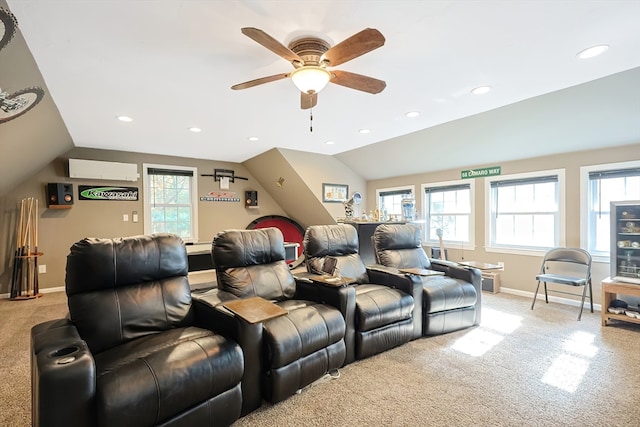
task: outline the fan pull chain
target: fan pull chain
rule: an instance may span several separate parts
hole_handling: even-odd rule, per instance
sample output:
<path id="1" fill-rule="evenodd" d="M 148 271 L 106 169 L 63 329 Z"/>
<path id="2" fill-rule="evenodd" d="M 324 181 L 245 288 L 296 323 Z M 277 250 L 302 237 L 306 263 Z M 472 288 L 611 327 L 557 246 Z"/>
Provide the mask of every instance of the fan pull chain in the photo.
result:
<path id="1" fill-rule="evenodd" d="M 313 116 L 312 109 L 310 109 L 310 132 L 313 132 Z"/>

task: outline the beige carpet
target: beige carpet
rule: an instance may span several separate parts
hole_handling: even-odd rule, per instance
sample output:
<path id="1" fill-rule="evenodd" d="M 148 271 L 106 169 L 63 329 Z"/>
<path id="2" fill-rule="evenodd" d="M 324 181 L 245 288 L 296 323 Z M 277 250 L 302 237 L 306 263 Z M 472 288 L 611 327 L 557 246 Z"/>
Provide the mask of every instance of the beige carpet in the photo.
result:
<path id="1" fill-rule="evenodd" d="M 401 347 L 350 365 L 340 370 L 340 378 L 321 380 L 283 402 L 274 405 L 266 404 L 237 422 L 235 426 L 367 426 L 372 425 L 413 426 L 640 426 L 640 326 L 623 323 L 602 328 L 599 313 L 584 312 L 582 322 L 576 321 L 577 307 L 538 303 L 534 311 L 529 310 L 531 300 L 506 294 L 484 294 L 483 324 L 479 327 L 435 337 L 419 339 Z M 2 330 L 0 343 L 0 426 L 30 426 L 29 328 L 34 324 L 66 313 L 64 294 L 47 294 L 41 299 L 29 301 L 0 301 L 0 323 Z"/>

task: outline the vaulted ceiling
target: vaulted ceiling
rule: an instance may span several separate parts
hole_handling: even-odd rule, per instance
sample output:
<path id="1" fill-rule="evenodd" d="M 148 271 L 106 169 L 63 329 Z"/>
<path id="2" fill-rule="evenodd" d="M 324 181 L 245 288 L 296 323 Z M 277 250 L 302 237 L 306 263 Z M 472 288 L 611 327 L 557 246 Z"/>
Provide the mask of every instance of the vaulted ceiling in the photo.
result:
<path id="1" fill-rule="evenodd" d="M 7 4 L 18 20 L 20 33 L 0 54 L 0 88 L 11 92 L 26 84 L 25 76 L 6 59 L 18 56 L 13 43 L 30 52 L 46 86 L 48 107 L 57 108 L 74 146 L 242 162 L 275 147 L 335 155 L 355 168 L 362 167 L 358 160 L 371 154 L 385 159 L 398 143 L 405 151 L 419 146 L 430 130 L 442 129 L 455 121 L 483 114 L 640 67 L 640 2 L 634 0 L 480 1 L 343 1 L 296 1 L 240 0 L 236 1 L 8 0 Z M 387 89 L 375 95 L 332 84 L 320 92 L 317 106 L 312 109 L 314 130 L 310 132 L 310 110 L 301 110 L 299 92 L 287 78 L 239 91 L 230 90 L 233 84 L 294 70 L 290 63 L 241 33 L 241 27 L 258 27 L 284 45 L 304 36 L 320 37 L 332 46 L 366 28 L 377 28 L 387 40 L 383 46 L 334 68 L 385 80 Z M 525 148 L 499 142 L 503 135 L 483 139 L 482 149 L 514 158 L 530 155 Z M 412 156 L 407 154 L 383 171 L 360 171 L 366 179 L 395 175 Z M 575 57 L 580 50 L 603 43 L 611 47 L 602 55 L 588 60 Z M 556 139 L 535 141 L 536 152 L 540 154 L 562 151 Z M 623 135 L 600 143 L 616 145 L 638 142 L 638 130 L 631 129 Z M 456 167 L 456 160 L 443 157 L 433 167 Z M 640 95 L 640 87 L 634 73 L 628 93 Z M 471 94 L 473 88 L 487 85 L 492 89 L 484 95 Z M 17 120 L 0 125 L 0 132 L 21 126 Z M 122 114 L 134 119 L 126 124 L 115 119 Z M 421 113 L 412 119 L 404 115 L 412 110 Z M 202 129 L 198 134 L 189 131 L 190 126 Z M 639 111 L 631 111 L 631 118 L 640 117 Z"/>

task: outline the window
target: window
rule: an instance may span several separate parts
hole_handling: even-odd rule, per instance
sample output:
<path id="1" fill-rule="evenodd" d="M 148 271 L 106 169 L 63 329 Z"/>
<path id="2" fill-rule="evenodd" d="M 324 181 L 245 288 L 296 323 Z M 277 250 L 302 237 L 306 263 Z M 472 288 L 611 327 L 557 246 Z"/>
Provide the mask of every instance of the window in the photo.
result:
<path id="1" fill-rule="evenodd" d="M 610 248 L 610 202 L 619 201 L 640 200 L 640 161 L 581 167 L 581 196 L 583 202 L 581 212 L 582 219 L 581 240 L 582 246 L 587 249 L 595 260 L 609 262 Z"/>
<path id="2" fill-rule="evenodd" d="M 439 241 L 438 230 L 442 230 L 442 239 L 450 243 L 473 244 L 473 209 L 472 194 L 473 180 L 466 181 L 455 181 L 439 183 L 426 184 L 422 186 L 424 193 L 424 208 L 426 224 L 425 241 L 435 242 Z"/>
<path id="3" fill-rule="evenodd" d="M 144 173 L 145 199 L 145 233 L 171 233 L 176 234 L 186 241 L 197 241 L 197 182 L 194 178 L 197 174 L 197 168 L 155 165 L 148 165 L 143 165 Z"/>
<path id="4" fill-rule="evenodd" d="M 401 187 L 382 189 L 376 190 L 377 194 L 378 206 L 380 210 L 386 209 L 388 216 L 393 215 L 398 217 L 398 219 L 402 219 L 402 199 L 414 198 L 414 186 L 407 186 L 405 187 Z"/>
<path id="5" fill-rule="evenodd" d="M 489 248 L 509 249 L 539 251 L 546 251 L 551 248 L 564 245 L 564 170 L 554 170 L 535 173 L 504 176 L 487 180 L 489 206 L 488 225 L 489 235 Z"/>

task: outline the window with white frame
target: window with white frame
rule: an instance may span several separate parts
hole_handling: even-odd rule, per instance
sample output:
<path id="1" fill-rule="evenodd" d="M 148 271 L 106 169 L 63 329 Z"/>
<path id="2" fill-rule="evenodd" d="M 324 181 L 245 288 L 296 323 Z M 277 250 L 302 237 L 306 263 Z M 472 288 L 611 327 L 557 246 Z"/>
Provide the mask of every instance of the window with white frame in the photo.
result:
<path id="1" fill-rule="evenodd" d="M 442 236 L 443 240 L 451 243 L 472 244 L 473 236 L 473 213 L 472 190 L 475 181 L 452 181 L 440 183 L 423 184 L 425 221 L 426 221 L 425 234 L 425 241 L 439 241 L 438 230 L 442 230 Z"/>
<path id="2" fill-rule="evenodd" d="M 143 164 L 144 173 L 145 199 L 145 221 L 144 225 L 145 233 L 174 233 L 186 241 L 197 241 L 197 169 L 192 167 L 185 167 Z"/>
<path id="3" fill-rule="evenodd" d="M 381 189 L 376 189 L 378 203 L 378 207 L 381 212 L 384 208 L 389 216 L 397 216 L 400 220 L 402 217 L 402 199 L 414 198 L 414 186 L 407 186 L 405 187 L 400 187 Z"/>
<path id="4" fill-rule="evenodd" d="M 488 212 L 489 248 L 498 249 L 506 249 L 544 251 L 564 244 L 564 170 L 553 170 L 534 173 L 510 175 L 487 179 L 489 207 Z"/>
<path id="5" fill-rule="evenodd" d="M 590 252 L 594 259 L 608 262 L 610 253 L 610 202 L 615 201 L 621 201 L 640 200 L 640 161 L 609 164 L 580 167 L 581 177 L 581 195 L 583 202 L 581 213 L 583 219 L 581 233 L 582 246 Z"/>

